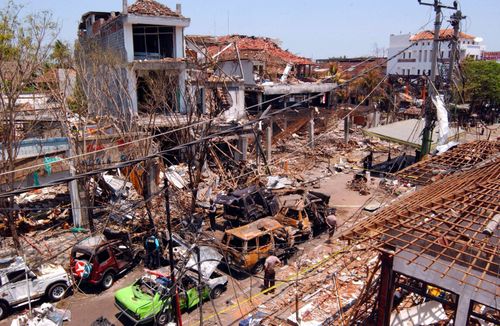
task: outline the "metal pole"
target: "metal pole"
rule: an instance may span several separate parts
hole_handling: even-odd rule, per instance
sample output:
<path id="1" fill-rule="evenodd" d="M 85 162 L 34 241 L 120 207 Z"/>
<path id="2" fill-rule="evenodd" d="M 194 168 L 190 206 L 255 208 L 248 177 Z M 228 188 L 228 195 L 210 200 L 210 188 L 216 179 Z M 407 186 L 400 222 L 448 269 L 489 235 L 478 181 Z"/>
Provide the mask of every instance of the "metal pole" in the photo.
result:
<path id="1" fill-rule="evenodd" d="M 431 55 L 431 73 L 429 78 L 430 82 L 428 86 L 428 99 L 425 106 L 425 126 L 423 132 L 421 151 L 421 159 L 430 152 L 432 139 L 432 124 L 433 120 L 432 107 L 432 98 L 435 94 L 434 89 L 437 71 L 437 60 L 439 39 L 442 20 L 442 8 L 457 9 L 457 4 L 455 0 L 453 8 L 452 7 L 441 4 L 440 0 L 436 0 L 432 3 L 425 3 L 420 0 L 418 0 L 419 4 L 433 7 L 436 14 L 435 18 L 434 29 L 433 47 Z"/>
<path id="2" fill-rule="evenodd" d="M 32 313 L 31 296 L 30 291 L 30 287 L 28 273 L 28 268 L 27 264 L 26 257 L 25 253 L 23 253 L 23 257 L 25 266 L 25 277 L 27 289 L 28 302 L 29 310 L 29 316 L 31 319 Z"/>
<path id="3" fill-rule="evenodd" d="M 179 301 L 178 289 L 175 278 L 175 269 L 173 249 L 171 222 L 169 191 L 168 179 L 166 177 L 164 180 L 165 193 L 166 211 L 167 223 L 169 250 L 169 262 L 171 274 L 171 279 L 174 285 L 174 294 L 172 295 L 171 302 L 173 302 L 173 307 L 175 307 L 176 313 L 176 319 L 177 325 L 182 326 L 182 319 Z"/>
<path id="4" fill-rule="evenodd" d="M 455 61 L 458 59 L 458 51 L 460 27 L 460 21 L 466 18 L 466 16 L 462 16 L 462 12 L 459 10 L 451 16 L 450 22 L 454 30 L 454 34 L 452 42 L 452 48 L 450 53 L 449 62 L 449 68 L 447 82 L 448 80 L 448 91 L 449 91 L 448 95 L 451 100 L 451 94 L 452 94 L 451 90 L 453 82 L 454 70 Z"/>
<path id="5" fill-rule="evenodd" d="M 434 0 L 434 8 L 436 15 L 435 17 L 434 30 L 433 46 L 431 56 L 431 70 L 429 88 L 428 90 L 429 98 L 426 103 L 425 110 L 425 126 L 423 130 L 423 135 L 421 151 L 421 157 L 423 157 L 429 153 L 431 148 L 432 136 L 432 120 L 433 122 L 432 113 L 432 98 L 435 94 L 433 85 L 435 84 L 437 68 L 437 57 L 438 51 L 439 37 L 442 20 L 442 13 L 440 4 L 438 0 Z"/>
<path id="6" fill-rule="evenodd" d="M 201 262 L 200 247 L 198 246 L 196 247 L 198 266 L 198 286 L 199 306 L 199 316 L 200 326 L 203 325 L 203 313 L 202 306 L 203 308 L 202 291 L 203 291 L 201 273 Z"/>

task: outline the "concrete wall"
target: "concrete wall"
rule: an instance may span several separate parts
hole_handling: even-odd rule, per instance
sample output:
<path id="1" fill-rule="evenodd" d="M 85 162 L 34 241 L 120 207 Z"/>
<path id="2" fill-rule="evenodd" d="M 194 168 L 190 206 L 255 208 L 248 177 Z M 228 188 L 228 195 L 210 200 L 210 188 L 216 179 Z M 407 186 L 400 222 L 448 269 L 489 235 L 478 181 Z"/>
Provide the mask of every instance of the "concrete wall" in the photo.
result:
<path id="1" fill-rule="evenodd" d="M 240 86 L 241 87 L 228 87 L 228 91 L 232 99 L 233 103 L 231 107 L 223 113 L 224 119 L 228 122 L 240 120 L 246 116 L 245 105 L 245 100 L 244 87 Z"/>

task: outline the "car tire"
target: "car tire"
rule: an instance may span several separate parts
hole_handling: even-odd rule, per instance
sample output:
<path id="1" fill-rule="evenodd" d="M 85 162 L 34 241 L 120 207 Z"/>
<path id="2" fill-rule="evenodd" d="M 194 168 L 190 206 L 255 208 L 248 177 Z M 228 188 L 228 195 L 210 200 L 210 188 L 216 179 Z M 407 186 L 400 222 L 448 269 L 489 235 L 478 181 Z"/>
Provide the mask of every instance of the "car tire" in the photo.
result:
<path id="1" fill-rule="evenodd" d="M 156 325 L 164 326 L 169 324 L 173 319 L 170 312 L 167 310 L 168 311 L 163 311 L 159 313 L 156 317 Z"/>
<path id="2" fill-rule="evenodd" d="M 220 285 L 217 286 L 211 290 L 210 294 L 210 298 L 213 299 L 215 299 L 219 297 L 224 291 L 224 287 Z"/>
<path id="3" fill-rule="evenodd" d="M 105 291 L 110 288 L 111 288 L 114 282 L 114 273 L 110 271 L 105 273 L 101 281 L 101 285 Z"/>
<path id="4" fill-rule="evenodd" d="M 261 259 L 261 261 L 259 261 L 253 266 L 252 271 L 253 274 L 257 274 L 263 271 L 264 269 L 264 263 Z"/>
<path id="5" fill-rule="evenodd" d="M 57 283 L 50 286 L 47 292 L 47 295 L 50 301 L 54 302 L 62 300 L 66 294 L 68 287 L 66 284 L 62 283 Z"/>
<path id="6" fill-rule="evenodd" d="M 9 306 L 4 302 L 0 302 L 0 320 L 4 319 L 8 314 L 9 312 Z"/>

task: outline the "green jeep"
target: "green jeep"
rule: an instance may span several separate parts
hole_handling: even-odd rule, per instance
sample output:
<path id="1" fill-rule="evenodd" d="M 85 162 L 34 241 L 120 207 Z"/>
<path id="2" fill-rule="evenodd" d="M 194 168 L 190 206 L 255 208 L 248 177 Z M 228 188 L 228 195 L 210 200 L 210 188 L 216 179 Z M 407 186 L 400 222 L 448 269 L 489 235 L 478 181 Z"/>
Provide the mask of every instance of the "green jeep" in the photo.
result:
<path id="1" fill-rule="evenodd" d="M 173 312 L 171 304 L 171 281 L 168 277 L 168 268 L 161 268 L 159 270 L 143 276 L 137 280 L 130 286 L 118 290 L 115 294 L 115 305 L 119 310 L 136 324 L 141 324 L 155 321 L 159 325 L 165 325 L 172 320 Z M 181 277 L 178 283 L 178 287 L 180 306 L 181 310 L 189 310 L 198 306 L 200 303 L 198 292 L 198 279 L 197 264 L 190 260 L 184 273 Z M 212 298 L 216 298 L 226 289 L 228 281 L 227 276 L 223 276 L 217 273 L 215 269 L 218 263 L 214 260 L 202 262 L 201 266 L 202 274 L 202 301 Z M 180 276 L 180 271 L 176 269 L 176 275 Z"/>

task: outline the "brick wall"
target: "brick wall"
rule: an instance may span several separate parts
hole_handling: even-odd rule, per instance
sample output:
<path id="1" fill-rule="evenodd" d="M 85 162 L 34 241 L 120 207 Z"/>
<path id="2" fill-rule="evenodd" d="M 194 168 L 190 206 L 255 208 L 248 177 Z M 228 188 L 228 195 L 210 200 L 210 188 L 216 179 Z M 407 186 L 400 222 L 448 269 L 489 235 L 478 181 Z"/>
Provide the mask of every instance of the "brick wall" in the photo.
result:
<path id="1" fill-rule="evenodd" d="M 101 27 L 100 32 L 100 38 L 103 46 L 108 49 L 112 50 L 123 59 L 126 60 L 126 54 L 124 36 L 123 22 L 118 18 L 108 23 Z"/>

